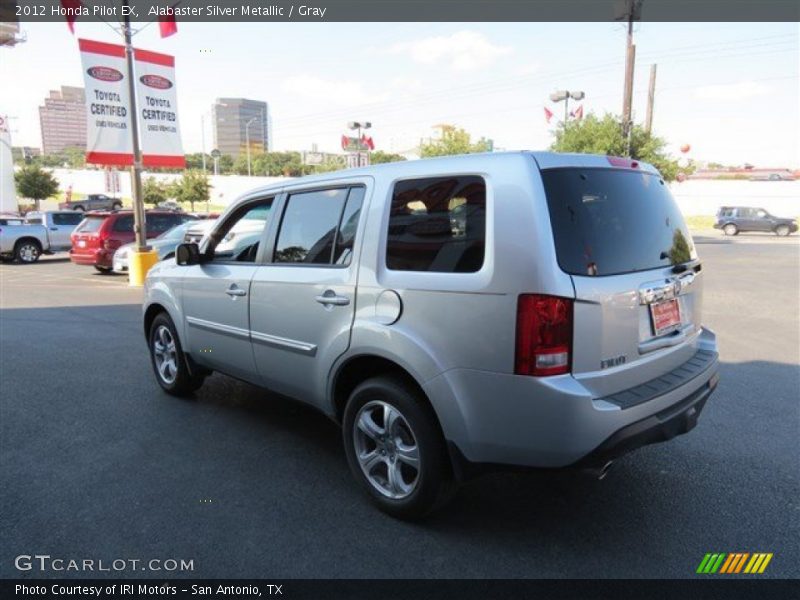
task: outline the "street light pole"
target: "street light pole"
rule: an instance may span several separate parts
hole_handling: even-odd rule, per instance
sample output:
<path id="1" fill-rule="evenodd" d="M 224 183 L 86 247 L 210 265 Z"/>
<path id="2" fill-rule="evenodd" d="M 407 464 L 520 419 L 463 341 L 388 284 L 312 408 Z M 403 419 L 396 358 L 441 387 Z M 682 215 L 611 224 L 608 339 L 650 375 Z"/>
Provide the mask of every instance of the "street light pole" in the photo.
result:
<path id="1" fill-rule="evenodd" d="M 201 139 L 202 161 L 202 168 L 204 175 L 206 172 L 206 163 L 205 142 L 205 137 L 204 133 L 205 131 L 205 127 L 204 123 L 205 113 L 201 114 Z"/>
<path id="2" fill-rule="evenodd" d="M 254 117 L 247 122 L 245 127 L 246 139 L 247 165 L 248 169 L 248 176 L 251 176 L 251 155 L 250 151 L 249 128 L 253 122 L 260 120 L 260 117 Z"/>
<path id="3" fill-rule="evenodd" d="M 134 216 L 134 229 L 137 252 L 141 253 L 148 251 L 146 232 L 145 215 L 143 205 L 141 176 L 142 162 L 142 155 L 139 143 L 138 120 L 138 114 L 136 104 L 136 92 L 134 78 L 134 50 L 132 44 L 132 34 L 130 20 L 127 9 L 129 5 L 128 0 L 123 0 L 123 9 L 125 13 L 123 25 L 127 72 L 128 89 L 131 114 L 131 128 L 133 159 L 133 164 L 131 168 L 132 184 L 132 200 Z"/>

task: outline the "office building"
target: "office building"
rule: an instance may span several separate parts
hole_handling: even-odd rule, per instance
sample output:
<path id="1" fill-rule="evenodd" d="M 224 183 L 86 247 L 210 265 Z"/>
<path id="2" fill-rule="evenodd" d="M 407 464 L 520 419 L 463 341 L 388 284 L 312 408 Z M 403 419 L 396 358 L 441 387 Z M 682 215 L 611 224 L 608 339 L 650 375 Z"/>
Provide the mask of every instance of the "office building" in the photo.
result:
<path id="1" fill-rule="evenodd" d="M 223 155 L 227 154 L 235 158 L 245 153 L 249 141 L 251 153 L 265 152 L 271 150 L 271 120 L 267 102 L 258 101 L 241 98 L 218 98 L 212 107 L 213 135 L 213 146 Z"/>
<path id="2" fill-rule="evenodd" d="M 42 153 L 47 154 L 59 153 L 68 147 L 76 147 L 85 148 L 86 144 L 87 128 L 84 89 L 77 87 L 62 86 L 60 90 L 52 90 L 44 102 L 44 106 L 39 107 L 41 133 L 42 139 Z"/>

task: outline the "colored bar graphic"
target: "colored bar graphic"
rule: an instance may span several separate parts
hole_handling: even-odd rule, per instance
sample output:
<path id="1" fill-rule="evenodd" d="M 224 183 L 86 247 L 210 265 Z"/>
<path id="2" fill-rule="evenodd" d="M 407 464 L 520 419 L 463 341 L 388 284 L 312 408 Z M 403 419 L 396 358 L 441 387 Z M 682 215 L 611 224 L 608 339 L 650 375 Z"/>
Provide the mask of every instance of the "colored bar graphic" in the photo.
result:
<path id="1" fill-rule="evenodd" d="M 737 574 L 742 573 L 743 568 L 745 574 L 762 574 L 773 557 L 773 553 L 743 553 L 706 553 L 701 562 L 697 568 L 696 573 L 701 574 Z"/>

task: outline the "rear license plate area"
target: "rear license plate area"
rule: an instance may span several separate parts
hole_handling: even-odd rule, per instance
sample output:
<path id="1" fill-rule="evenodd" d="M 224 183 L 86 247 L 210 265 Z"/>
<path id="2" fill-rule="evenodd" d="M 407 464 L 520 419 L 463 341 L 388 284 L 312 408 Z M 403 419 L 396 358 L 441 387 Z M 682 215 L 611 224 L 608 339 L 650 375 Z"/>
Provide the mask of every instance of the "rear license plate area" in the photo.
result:
<path id="1" fill-rule="evenodd" d="M 672 299 L 661 302 L 655 303 L 649 305 L 653 330 L 656 337 L 672 332 L 680 328 L 681 324 L 681 317 L 678 299 Z"/>

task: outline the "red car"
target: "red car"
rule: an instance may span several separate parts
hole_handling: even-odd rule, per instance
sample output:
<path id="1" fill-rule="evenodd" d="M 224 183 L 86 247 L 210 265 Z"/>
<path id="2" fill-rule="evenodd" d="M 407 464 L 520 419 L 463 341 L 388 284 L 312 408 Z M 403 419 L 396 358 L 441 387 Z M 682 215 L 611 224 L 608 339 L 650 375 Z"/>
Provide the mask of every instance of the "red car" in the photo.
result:
<path id="1" fill-rule="evenodd" d="M 88 213 L 82 222 L 76 227 L 71 236 L 72 247 L 70 251 L 70 258 L 73 263 L 94 266 L 99 272 L 111 272 L 114 252 L 121 246 L 133 242 L 135 238 L 133 227 L 134 223 L 133 211 L 97 211 Z M 193 216 L 183 213 L 153 210 L 146 213 L 146 233 L 148 239 L 156 237 L 174 226 L 189 220 L 196 220 Z"/>

